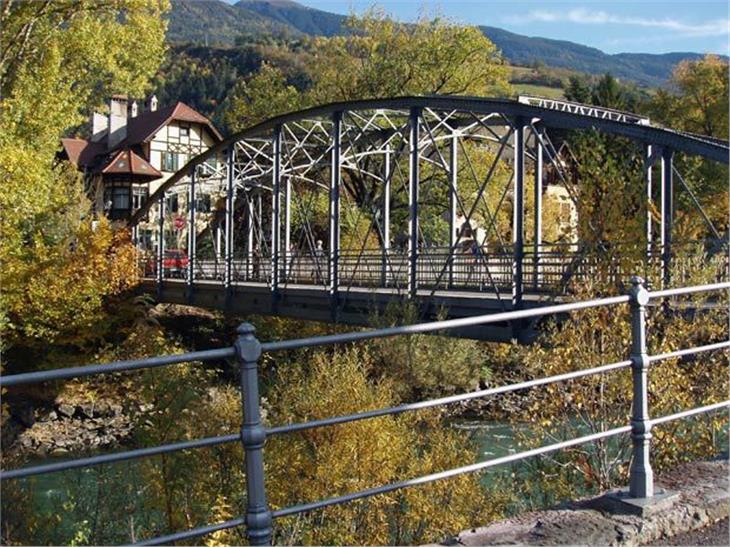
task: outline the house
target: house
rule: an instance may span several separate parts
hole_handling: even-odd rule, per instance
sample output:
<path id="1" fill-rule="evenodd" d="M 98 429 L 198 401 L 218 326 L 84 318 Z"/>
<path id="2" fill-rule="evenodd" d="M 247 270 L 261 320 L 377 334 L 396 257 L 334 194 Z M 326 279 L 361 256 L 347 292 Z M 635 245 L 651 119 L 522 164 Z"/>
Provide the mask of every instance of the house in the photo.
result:
<path id="1" fill-rule="evenodd" d="M 91 118 L 89 139 L 65 138 L 61 140 L 62 148 L 59 157 L 70 162 L 84 174 L 87 192 L 93 203 L 96 216 L 104 215 L 114 222 L 126 220 L 147 201 L 148 197 L 193 157 L 222 141 L 222 136 L 210 120 L 182 102 L 158 109 L 158 101 L 154 95 L 146 102 L 144 110 L 140 108 L 137 101 L 130 101 L 125 95 L 115 95 L 110 99 L 109 114 L 94 113 Z M 140 247 L 151 249 L 157 246 L 159 208 L 153 207 L 145 221 L 140 223 L 135 233 Z M 187 195 L 183 179 L 166 197 L 165 215 L 172 221 L 177 216 L 183 215 L 187 208 Z M 208 176 L 196 190 L 196 200 L 202 213 L 210 210 L 211 194 L 221 181 Z M 177 246 L 183 234 L 178 232 L 168 244 Z"/>

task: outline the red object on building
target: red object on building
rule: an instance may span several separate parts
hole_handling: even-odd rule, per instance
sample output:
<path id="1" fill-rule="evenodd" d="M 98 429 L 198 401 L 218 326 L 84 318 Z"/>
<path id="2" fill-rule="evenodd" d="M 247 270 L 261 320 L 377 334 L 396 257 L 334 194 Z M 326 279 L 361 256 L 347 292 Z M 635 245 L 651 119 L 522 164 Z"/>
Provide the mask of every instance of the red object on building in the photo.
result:
<path id="1" fill-rule="evenodd" d="M 174 226 L 176 230 L 182 230 L 185 226 L 185 222 L 186 224 L 185 218 L 182 216 L 178 216 L 174 218 Z"/>

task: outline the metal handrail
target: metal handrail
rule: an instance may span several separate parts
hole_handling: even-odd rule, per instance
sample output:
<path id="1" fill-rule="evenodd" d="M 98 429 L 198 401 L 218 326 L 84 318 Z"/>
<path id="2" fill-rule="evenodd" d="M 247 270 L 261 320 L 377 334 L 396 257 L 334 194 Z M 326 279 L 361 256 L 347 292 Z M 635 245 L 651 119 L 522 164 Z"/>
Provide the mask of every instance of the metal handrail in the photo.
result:
<path id="1" fill-rule="evenodd" d="M 243 324 L 238 329 L 239 336 L 233 347 L 135 360 L 18 374 L 0 377 L 1 387 L 62 379 L 159 367 L 187 362 L 234 358 L 240 364 L 244 422 L 241 432 L 53 463 L 0 471 L 0 481 L 190 449 L 194 449 L 241 441 L 246 454 L 247 515 L 241 517 L 146 540 L 139 544 L 154 545 L 198 537 L 217 531 L 245 525 L 251 544 L 265 544 L 270 541 L 272 519 L 297 514 L 467 473 L 482 471 L 491 467 L 630 432 L 634 449 L 630 474 L 630 496 L 647 498 L 653 496 L 653 481 L 649 455 L 650 430 L 653 426 L 730 406 L 730 400 L 715 403 L 652 419 L 648 415 L 648 370 L 652 362 L 715 350 L 730 348 L 730 340 L 648 356 L 646 348 L 646 307 L 651 299 L 730 289 L 730 282 L 712 284 L 650 292 L 644 287 L 642 278 L 633 277 L 630 294 L 618 296 L 473 317 L 260 344 L 251 325 Z M 582 370 L 456 395 L 352 414 L 265 428 L 261 422 L 258 386 L 258 362 L 262 353 L 339 344 L 403 335 L 433 333 L 461 327 L 512 321 L 627 303 L 631 304 L 632 346 L 630 359 Z M 264 484 L 263 447 L 266 437 L 439 406 L 630 368 L 633 380 L 633 408 L 631 424 L 486 461 L 339 496 L 270 511 L 267 504 Z"/>

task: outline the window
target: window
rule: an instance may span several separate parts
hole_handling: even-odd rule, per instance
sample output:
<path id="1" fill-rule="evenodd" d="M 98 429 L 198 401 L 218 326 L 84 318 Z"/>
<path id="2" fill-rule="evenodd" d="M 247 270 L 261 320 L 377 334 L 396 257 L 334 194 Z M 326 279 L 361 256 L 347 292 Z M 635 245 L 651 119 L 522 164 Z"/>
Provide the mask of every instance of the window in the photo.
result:
<path id="1" fill-rule="evenodd" d="M 187 126 L 180 126 L 180 133 L 179 133 L 181 137 L 189 137 L 190 133 L 190 128 Z"/>
<path id="2" fill-rule="evenodd" d="M 131 203 L 131 189 L 129 184 L 123 183 L 108 183 L 104 189 L 104 209 L 109 218 L 113 220 L 124 218 L 129 214 Z"/>
<path id="3" fill-rule="evenodd" d="M 178 171 L 178 154 L 171 152 L 163 151 L 161 154 L 161 170 L 168 172 L 174 172 Z"/>
<path id="4" fill-rule="evenodd" d="M 197 211 L 203 213 L 210 212 L 211 208 L 211 198 L 209 194 L 201 194 L 196 197 L 196 202 L 195 206 Z"/>
<path id="5" fill-rule="evenodd" d="M 149 196 L 149 191 L 148 187 L 144 186 L 137 186 L 133 188 L 132 203 L 132 208 L 135 210 L 139 209 L 143 207 L 147 201 Z"/>
<path id="6" fill-rule="evenodd" d="M 166 197 L 165 204 L 165 213 L 175 213 L 179 211 L 178 194 L 173 194 Z"/>

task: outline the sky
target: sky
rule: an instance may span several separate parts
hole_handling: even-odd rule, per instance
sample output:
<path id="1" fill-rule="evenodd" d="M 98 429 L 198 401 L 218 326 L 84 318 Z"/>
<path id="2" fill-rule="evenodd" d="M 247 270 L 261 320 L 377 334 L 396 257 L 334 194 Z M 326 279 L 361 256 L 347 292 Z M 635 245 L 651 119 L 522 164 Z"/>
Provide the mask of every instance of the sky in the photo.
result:
<path id="1" fill-rule="evenodd" d="M 363 11 L 375 3 L 400 20 L 413 21 L 425 9 L 468 24 L 495 26 L 520 34 L 566 40 L 598 48 L 608 53 L 630 52 L 661 53 L 681 51 L 728 54 L 730 21 L 728 11 L 728 0 L 574 0 L 570 1 L 502 0 L 360 0 L 296 0 L 301 4 L 327 11 L 344 14 Z"/>

